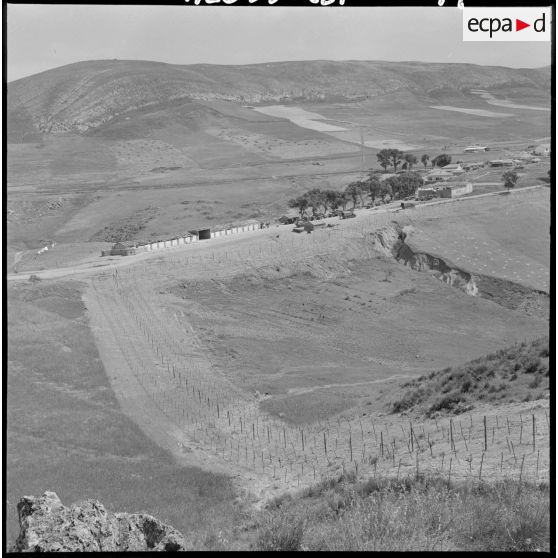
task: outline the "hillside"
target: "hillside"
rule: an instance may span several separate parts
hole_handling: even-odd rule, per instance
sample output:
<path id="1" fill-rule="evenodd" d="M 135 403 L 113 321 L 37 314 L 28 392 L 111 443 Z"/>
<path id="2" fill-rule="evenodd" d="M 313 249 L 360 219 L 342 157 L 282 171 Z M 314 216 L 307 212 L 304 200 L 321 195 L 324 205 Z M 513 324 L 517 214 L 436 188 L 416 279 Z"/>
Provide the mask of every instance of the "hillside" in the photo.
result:
<path id="1" fill-rule="evenodd" d="M 406 383 L 402 386 L 404 391 L 400 400 L 393 405 L 392 412 L 408 412 L 423 413 L 430 417 L 439 412 L 450 412 L 458 414 L 472 408 L 478 403 L 498 404 L 539 399 L 544 397 L 549 387 L 549 338 L 542 338 L 529 342 L 525 342 L 472 361 L 462 366 L 452 367 L 423 376 Z"/>
<path id="2" fill-rule="evenodd" d="M 471 88 L 504 90 L 507 96 L 528 94 L 533 101 L 546 102 L 550 88 L 550 72 L 548 68 L 534 69 L 518 69 L 460 64 L 431 64 L 415 62 L 351 61 L 342 62 L 324 61 L 285 62 L 239 66 L 201 65 L 186 66 L 144 61 L 103 60 L 81 62 L 50 70 L 12 82 L 8 87 L 8 117 L 9 141 L 20 142 L 22 136 L 27 136 L 26 141 L 33 141 L 37 131 L 44 133 L 67 131 L 83 133 L 123 115 L 144 108 L 167 104 L 180 99 L 213 100 L 221 99 L 240 103 L 349 101 L 398 96 L 432 100 L 466 96 Z"/>

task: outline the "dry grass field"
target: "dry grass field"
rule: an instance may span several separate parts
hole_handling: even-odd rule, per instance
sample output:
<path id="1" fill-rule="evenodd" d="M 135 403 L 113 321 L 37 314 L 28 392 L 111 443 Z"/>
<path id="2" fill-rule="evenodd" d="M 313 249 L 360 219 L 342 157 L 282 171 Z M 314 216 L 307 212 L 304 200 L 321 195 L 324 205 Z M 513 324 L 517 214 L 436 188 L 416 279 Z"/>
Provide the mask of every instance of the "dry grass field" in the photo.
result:
<path id="1" fill-rule="evenodd" d="M 550 214 L 548 210 L 550 201 L 550 189 L 541 188 L 516 195 L 504 195 L 420 208 L 415 212 L 407 212 L 397 219 L 402 224 L 412 226 L 409 241 L 420 249 L 443 257 L 454 264 L 472 272 L 517 282 L 528 287 L 548 292 L 550 284 Z"/>

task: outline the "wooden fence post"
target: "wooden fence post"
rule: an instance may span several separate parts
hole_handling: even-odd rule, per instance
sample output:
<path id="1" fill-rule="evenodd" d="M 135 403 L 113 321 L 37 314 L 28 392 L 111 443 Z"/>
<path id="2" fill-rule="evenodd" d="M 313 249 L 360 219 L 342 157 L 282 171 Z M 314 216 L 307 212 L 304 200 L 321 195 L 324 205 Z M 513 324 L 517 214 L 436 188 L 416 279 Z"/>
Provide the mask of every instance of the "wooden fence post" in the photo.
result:
<path id="1" fill-rule="evenodd" d="M 533 413 L 532 416 L 532 437 L 533 453 L 535 450 L 535 446 L 536 442 L 535 441 L 536 428 L 535 421 L 535 417 Z"/>

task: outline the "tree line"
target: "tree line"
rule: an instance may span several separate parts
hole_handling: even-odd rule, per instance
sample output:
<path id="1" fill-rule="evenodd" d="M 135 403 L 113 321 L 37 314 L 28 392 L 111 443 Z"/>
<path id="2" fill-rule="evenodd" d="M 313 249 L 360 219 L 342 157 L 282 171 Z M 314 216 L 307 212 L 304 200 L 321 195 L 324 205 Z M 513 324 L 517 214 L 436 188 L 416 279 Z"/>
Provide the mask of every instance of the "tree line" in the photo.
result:
<path id="1" fill-rule="evenodd" d="M 376 171 L 371 171 L 368 177 L 364 180 L 353 181 L 344 190 L 340 191 L 330 189 L 324 190 L 315 188 L 296 198 L 291 199 L 288 203 L 289 207 L 297 209 L 302 218 L 309 213 L 314 217 L 327 213 L 329 209 L 334 212 L 341 207 L 344 211 L 351 202 L 354 209 L 359 204 L 364 207 L 367 198 L 373 206 L 380 198 L 383 204 L 390 199 L 401 199 L 415 194 L 417 189 L 424 182 L 418 173 L 410 171 L 381 181 Z"/>
<path id="2" fill-rule="evenodd" d="M 377 155 L 378 162 L 385 172 L 389 166 L 393 166 L 394 172 L 397 172 L 397 168 L 401 164 L 401 170 L 412 170 L 413 165 L 418 164 L 418 158 L 414 155 L 409 153 L 405 153 L 397 149 L 382 149 Z M 436 166 L 441 167 L 445 166 L 451 163 L 451 156 L 446 154 L 441 154 L 431 159 L 428 154 L 423 154 L 421 158 L 422 163 L 426 169 L 430 161 L 432 167 Z"/>
<path id="3" fill-rule="evenodd" d="M 327 214 L 329 210 L 334 212 L 341 208 L 345 210 L 351 201 L 354 209 L 358 204 L 364 207 L 366 198 L 373 206 L 378 199 L 384 203 L 389 199 L 401 199 L 415 195 L 417 189 L 424 183 L 422 177 L 416 172 L 412 171 L 413 166 L 419 162 L 414 154 L 406 154 L 397 149 L 383 149 L 377 155 L 377 159 L 385 172 L 390 165 L 396 174 L 399 164 L 405 172 L 381 181 L 378 175 L 381 171 L 370 169 L 367 179 L 352 182 L 342 191 L 330 189 L 324 190 L 316 188 L 288 201 L 288 206 L 298 210 L 301 218 L 311 214 L 314 218 Z M 451 156 L 444 154 L 439 155 L 430 160 L 430 155 L 424 154 L 420 160 L 426 169 L 429 162 L 434 166 L 443 167 L 451 162 Z"/>

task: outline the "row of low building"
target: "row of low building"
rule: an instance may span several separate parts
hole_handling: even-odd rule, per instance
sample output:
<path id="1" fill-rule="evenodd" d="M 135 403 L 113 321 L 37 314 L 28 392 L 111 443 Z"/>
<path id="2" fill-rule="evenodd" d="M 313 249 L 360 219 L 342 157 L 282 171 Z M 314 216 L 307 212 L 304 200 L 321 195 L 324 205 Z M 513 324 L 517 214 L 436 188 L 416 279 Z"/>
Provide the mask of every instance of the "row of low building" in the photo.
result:
<path id="1" fill-rule="evenodd" d="M 110 249 L 101 251 L 101 256 L 127 256 L 142 252 L 149 252 L 169 248 L 187 245 L 195 242 L 256 230 L 262 228 L 262 223 L 258 222 L 250 222 L 240 225 L 228 226 L 214 230 L 208 228 L 192 230 L 183 235 L 166 240 L 158 240 L 150 243 L 124 242 L 116 242 Z"/>
<path id="2" fill-rule="evenodd" d="M 550 144 L 540 144 L 536 146 L 532 146 L 532 150 L 530 153 L 531 155 L 540 156 L 550 156 L 550 152 L 551 148 Z M 470 153 L 485 152 L 489 150 L 489 148 L 485 146 L 473 145 L 465 148 L 464 151 L 466 153 Z"/>

